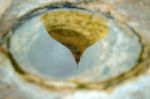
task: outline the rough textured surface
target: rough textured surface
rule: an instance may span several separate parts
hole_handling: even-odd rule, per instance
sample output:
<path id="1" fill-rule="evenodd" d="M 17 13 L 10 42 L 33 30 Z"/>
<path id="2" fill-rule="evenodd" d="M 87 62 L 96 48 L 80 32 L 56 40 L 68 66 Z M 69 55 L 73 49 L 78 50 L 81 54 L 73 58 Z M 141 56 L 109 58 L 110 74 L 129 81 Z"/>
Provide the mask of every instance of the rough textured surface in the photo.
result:
<path id="1" fill-rule="evenodd" d="M 150 78 L 150 69 L 146 67 L 147 71 L 138 76 L 134 76 L 133 79 L 127 80 L 130 78 L 130 74 L 126 77 L 127 81 L 116 86 L 111 90 L 110 91 L 100 90 L 82 90 L 78 89 L 74 92 L 70 92 L 65 90 L 61 92 L 60 91 L 56 92 L 54 92 L 51 90 L 46 90 L 40 87 L 33 83 L 29 83 L 25 81 L 16 73 L 12 67 L 12 64 L 8 61 L 8 57 L 7 57 L 1 53 L 0 56 L 0 99 L 54 99 L 78 99 L 82 98 L 89 99 L 149 99 L 150 95 L 150 84 L 149 86 Z M 79 6 L 84 6 L 95 9 L 100 10 L 104 12 L 111 12 L 111 14 L 115 17 L 117 21 L 132 26 L 141 36 L 142 34 L 142 40 L 144 40 L 146 45 L 150 47 L 150 43 L 149 36 L 150 38 L 149 32 L 150 20 L 149 22 L 150 15 L 149 11 L 150 7 L 150 1 L 148 0 L 140 0 L 142 1 L 136 0 L 92 0 L 90 3 L 90 0 L 84 0 L 84 4 L 82 0 L 64 0 L 66 1 L 75 2 L 75 1 L 79 2 L 82 1 L 82 4 Z M 27 12 L 34 8 L 36 8 L 41 5 L 43 4 L 47 4 L 53 1 L 53 0 L 13 0 L 13 3 L 10 9 L 4 15 L 0 21 L 0 31 L 2 35 L 3 31 L 7 31 L 10 26 L 15 22 L 16 22 L 19 17 L 23 15 Z M 149 68 L 150 64 L 149 61 L 150 55 L 148 51 L 143 57 L 148 60 L 144 66 Z M 56 1 L 63 1 L 61 0 L 54 0 Z M 61 82 L 60 85 L 57 86 L 61 86 Z M 142 69 L 139 70 L 142 71 Z M 1 52 L 3 51 L 2 49 Z"/>
<path id="2" fill-rule="evenodd" d="M 2 15 L 10 5 L 11 4 L 11 0 L 0 0 L 0 18 Z"/>

